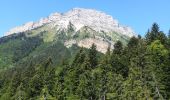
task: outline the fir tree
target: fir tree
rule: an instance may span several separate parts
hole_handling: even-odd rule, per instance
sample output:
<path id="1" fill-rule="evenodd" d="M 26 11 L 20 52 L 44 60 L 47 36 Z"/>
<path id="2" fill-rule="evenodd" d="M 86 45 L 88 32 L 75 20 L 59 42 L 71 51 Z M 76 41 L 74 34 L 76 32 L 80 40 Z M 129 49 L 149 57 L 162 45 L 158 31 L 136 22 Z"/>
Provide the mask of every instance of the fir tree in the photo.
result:
<path id="1" fill-rule="evenodd" d="M 146 37 L 146 40 L 148 44 L 150 44 L 154 41 L 156 40 L 160 40 L 162 44 L 166 44 L 167 40 L 167 38 L 165 34 L 161 31 L 160 32 L 159 27 L 157 23 L 153 23 L 151 30 L 151 32 L 148 32 L 145 37 Z"/>
<path id="2" fill-rule="evenodd" d="M 146 100 L 153 99 L 154 99 L 153 94 L 155 95 L 159 94 L 157 92 L 155 93 L 157 85 L 153 76 L 153 71 L 152 69 L 154 65 L 153 64 L 151 58 L 152 57 L 148 54 L 147 49 L 145 42 L 141 41 L 140 40 L 136 49 L 135 48 L 136 52 L 135 56 L 131 57 L 130 62 L 129 68 L 129 72 L 127 80 L 123 83 L 123 95 L 122 97 L 124 98 L 136 100 L 140 99 L 143 100 L 148 99 Z M 159 99 L 161 98 L 160 96 Z"/>
<path id="3" fill-rule="evenodd" d="M 118 41 L 114 44 L 114 48 L 113 53 L 116 54 L 121 54 L 122 50 L 123 50 L 123 46 L 121 42 L 122 41 Z"/>
<path id="4" fill-rule="evenodd" d="M 159 89 L 159 94 L 161 94 L 161 97 L 166 97 L 166 94 L 164 90 L 166 88 L 166 84 L 165 86 L 164 82 L 166 83 L 164 79 L 165 79 L 169 78 L 166 76 L 169 75 L 165 72 L 167 72 L 166 62 L 168 58 L 168 51 L 162 44 L 160 40 L 157 40 L 152 43 L 151 44 L 148 49 L 149 51 L 152 55 L 152 62 L 155 63 L 155 67 L 153 67 L 154 75 L 155 82 L 157 83 L 157 92 Z M 157 96 L 160 97 L 160 95 Z"/>
<path id="5" fill-rule="evenodd" d="M 127 45 L 129 49 L 135 48 L 138 44 L 138 40 L 139 42 L 138 38 L 134 37 L 132 37 L 129 41 Z"/>
<path id="6" fill-rule="evenodd" d="M 98 62 L 97 58 L 97 54 L 96 45 L 94 44 L 92 44 L 91 48 L 90 48 L 88 56 L 89 58 L 90 66 L 91 68 L 95 68 L 96 67 Z"/>
<path id="7" fill-rule="evenodd" d="M 152 32 L 155 36 L 159 31 L 159 25 L 157 23 L 153 23 L 151 30 L 151 34 Z"/>

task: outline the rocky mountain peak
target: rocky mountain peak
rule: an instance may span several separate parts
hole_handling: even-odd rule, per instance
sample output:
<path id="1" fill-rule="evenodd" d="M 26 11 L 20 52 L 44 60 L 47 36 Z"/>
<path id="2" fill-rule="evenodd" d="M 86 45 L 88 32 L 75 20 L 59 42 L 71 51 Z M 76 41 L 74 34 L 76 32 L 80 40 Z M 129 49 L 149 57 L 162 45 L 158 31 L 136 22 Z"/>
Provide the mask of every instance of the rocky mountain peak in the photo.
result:
<path id="1" fill-rule="evenodd" d="M 10 35 L 10 34 L 23 32 L 31 30 L 44 25 L 47 24 L 51 24 L 53 28 L 54 27 L 57 26 L 60 28 L 67 28 L 68 24 L 71 22 L 75 27 L 77 31 L 84 26 L 87 26 L 95 30 L 96 31 L 113 32 L 113 31 L 130 37 L 134 36 L 135 32 L 129 27 L 123 26 L 121 24 L 120 26 L 118 21 L 114 19 L 113 18 L 112 16 L 108 15 L 103 12 L 92 9 L 77 8 L 73 8 L 73 9 L 63 14 L 59 13 L 54 13 L 49 16 L 45 18 L 41 18 L 39 21 L 35 22 L 30 22 L 18 27 L 16 27 L 10 30 L 6 34 L 6 35 Z"/>

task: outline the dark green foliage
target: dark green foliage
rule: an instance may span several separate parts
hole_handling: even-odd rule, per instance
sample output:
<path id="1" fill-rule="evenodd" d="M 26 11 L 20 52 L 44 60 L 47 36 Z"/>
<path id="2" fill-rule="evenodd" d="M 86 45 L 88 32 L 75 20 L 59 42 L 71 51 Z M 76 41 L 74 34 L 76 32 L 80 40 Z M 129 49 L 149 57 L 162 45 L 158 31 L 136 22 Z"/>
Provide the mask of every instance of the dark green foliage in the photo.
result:
<path id="1" fill-rule="evenodd" d="M 110 62 L 109 62 L 112 67 L 112 71 L 115 73 L 120 74 L 124 77 L 127 77 L 128 75 L 128 67 L 124 64 L 123 59 L 124 61 L 123 57 L 124 57 L 122 44 L 119 40 L 117 43 L 115 43 L 113 52 L 112 53 L 110 60 Z M 132 37 L 131 41 L 133 39 Z M 130 42 L 129 43 L 130 45 Z"/>
<path id="2" fill-rule="evenodd" d="M 149 31 L 145 39 L 141 37 L 132 37 L 128 42 L 126 47 L 124 47 L 122 42 L 118 41 L 114 44 L 114 50 L 108 49 L 105 55 L 97 52 L 95 44 L 93 44 L 90 49 L 80 48 L 75 45 L 69 48 L 65 47 L 60 40 L 51 42 L 44 43 L 39 37 L 27 37 L 23 34 L 17 35 L 19 36 L 14 35 L 0 39 L 0 66 L 2 67 L 10 65 L 14 67 L 4 70 L 0 70 L 0 100 L 168 100 L 170 97 L 170 57 L 169 38 L 163 32 L 159 31 L 159 28 L 157 24 L 153 24 L 151 31 Z M 73 28 L 70 22 L 70 28 L 71 28 L 69 32 L 74 31 L 74 26 Z M 60 34 L 61 38 L 65 38 L 64 34 Z"/>
<path id="3" fill-rule="evenodd" d="M 88 58 L 90 65 L 91 68 L 95 68 L 96 67 L 98 62 L 97 59 L 97 54 L 96 45 L 92 44 L 92 45 L 89 51 L 88 56 L 90 58 Z"/>
<path id="4" fill-rule="evenodd" d="M 151 32 L 155 34 L 159 32 L 159 27 L 157 23 L 153 23 L 152 27 L 151 30 L 152 28 Z"/>
<path id="5" fill-rule="evenodd" d="M 7 36 L 3 36 L 5 37 L 0 38 L 0 44 L 2 44 L 8 42 L 10 40 L 15 40 L 19 38 L 20 40 L 22 37 L 25 38 L 25 34 L 24 33 L 20 33 L 18 34 L 14 34 Z"/>
<path id="6" fill-rule="evenodd" d="M 14 65 L 14 64 L 23 58 L 27 56 L 33 51 L 40 45 L 42 44 L 40 43 L 43 43 L 42 39 L 38 37 L 27 37 L 22 33 L 20 33 L 20 34 L 16 36 L 14 34 L 14 36 L 12 35 L 8 37 L 0 38 L 0 41 L 2 41 L 4 42 L 1 42 L 0 47 L 0 69 L 6 68 L 11 66 L 12 68 Z M 11 39 L 7 41 L 6 39 Z"/>
<path id="7" fill-rule="evenodd" d="M 127 46 L 129 47 L 127 48 L 135 48 L 138 44 L 139 39 L 135 37 L 132 37 L 129 41 Z"/>
<path id="8" fill-rule="evenodd" d="M 167 38 L 165 34 L 161 31 L 160 32 L 159 27 L 157 23 L 153 23 L 151 30 L 152 31 L 148 31 L 145 37 L 148 44 L 149 44 L 156 40 L 160 40 L 163 45 L 164 43 L 164 46 L 167 42 Z"/>
<path id="9" fill-rule="evenodd" d="M 146 37 L 147 43 L 149 44 L 155 40 L 157 39 L 159 32 L 159 27 L 157 23 L 153 23 L 151 30 L 152 31 L 148 31 L 145 37 Z"/>
<path id="10" fill-rule="evenodd" d="M 17 46 L 15 52 L 14 50 L 14 55 L 17 55 L 15 56 L 14 56 L 13 61 L 16 62 L 25 57 L 28 56 L 29 53 L 31 52 L 38 46 L 43 42 L 42 39 L 37 38 L 33 37 L 29 37 L 31 38 L 25 38 L 24 40 L 24 37 L 22 43 L 18 48 Z"/>
<path id="11" fill-rule="evenodd" d="M 121 41 L 117 41 L 114 45 L 114 49 L 113 53 L 116 54 L 120 54 L 121 53 L 123 49 L 123 45 L 122 45 Z"/>

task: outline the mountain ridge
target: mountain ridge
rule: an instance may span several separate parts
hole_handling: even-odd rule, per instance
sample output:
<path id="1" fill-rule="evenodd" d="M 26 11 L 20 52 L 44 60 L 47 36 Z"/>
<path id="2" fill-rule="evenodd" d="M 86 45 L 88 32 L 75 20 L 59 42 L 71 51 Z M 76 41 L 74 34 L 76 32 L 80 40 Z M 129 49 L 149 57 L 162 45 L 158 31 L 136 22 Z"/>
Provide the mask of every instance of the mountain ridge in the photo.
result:
<path id="1" fill-rule="evenodd" d="M 88 26 L 95 30 L 96 31 L 101 32 L 99 31 L 109 32 L 114 31 L 130 37 L 135 36 L 136 33 L 129 27 L 124 26 L 119 24 L 119 22 L 111 16 L 106 14 L 103 12 L 92 9 L 77 8 L 73 8 L 73 9 L 65 13 L 53 13 L 47 17 L 45 18 L 41 18 L 39 21 L 35 22 L 29 22 L 21 26 L 16 27 L 11 29 L 7 32 L 6 31 L 5 35 L 9 35 L 15 33 L 25 32 L 42 26 L 47 24 L 51 24 L 52 25 L 51 27 L 59 26 L 59 28 L 67 28 L 67 27 L 70 21 L 76 28 L 76 32 L 77 31 L 84 26 Z"/>
<path id="2" fill-rule="evenodd" d="M 12 34 L 16 34 L 16 35 L 20 33 L 25 34 L 26 37 L 35 37 L 37 36 L 43 39 L 43 42 L 51 42 L 60 41 L 68 48 L 75 44 L 76 45 L 80 47 L 90 48 L 92 44 L 94 44 L 98 47 L 96 47 L 99 52 L 106 53 L 107 49 L 107 48 L 114 49 L 114 45 L 117 41 L 121 41 L 124 46 L 126 45 L 131 37 L 136 36 L 136 34 L 130 27 L 126 27 L 122 25 L 120 25 L 118 21 L 113 18 L 112 16 L 108 15 L 103 12 L 92 9 L 77 8 L 73 8 L 73 9 L 65 13 L 54 13 L 49 16 L 45 18 L 41 18 L 40 21 L 34 22 L 29 22 L 25 24 L 22 26 L 11 29 L 10 31 L 5 34 L 9 36 Z"/>

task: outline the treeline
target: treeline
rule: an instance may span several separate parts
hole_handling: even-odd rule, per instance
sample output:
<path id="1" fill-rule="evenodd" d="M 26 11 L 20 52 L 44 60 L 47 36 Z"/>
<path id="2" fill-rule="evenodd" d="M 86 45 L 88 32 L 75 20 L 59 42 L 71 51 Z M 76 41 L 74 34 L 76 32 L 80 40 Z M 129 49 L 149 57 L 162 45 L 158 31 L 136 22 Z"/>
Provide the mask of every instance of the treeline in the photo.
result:
<path id="1" fill-rule="evenodd" d="M 114 50 L 108 49 L 107 53 L 103 55 L 99 54 L 96 50 L 96 46 L 92 45 L 88 51 L 81 48 L 77 53 L 74 58 L 67 60 L 63 60 L 60 65 L 55 65 L 52 63 L 56 60 L 47 56 L 47 60 L 42 63 L 34 65 L 30 64 L 26 68 L 25 66 L 17 67 L 8 70 L 0 73 L 0 100 L 166 100 L 170 99 L 170 34 L 167 36 L 166 34 L 159 30 L 159 26 L 155 23 L 154 23 L 150 31 L 149 29 L 144 39 L 140 36 L 136 37 L 132 37 L 125 48 L 119 40 L 114 46 Z"/>

